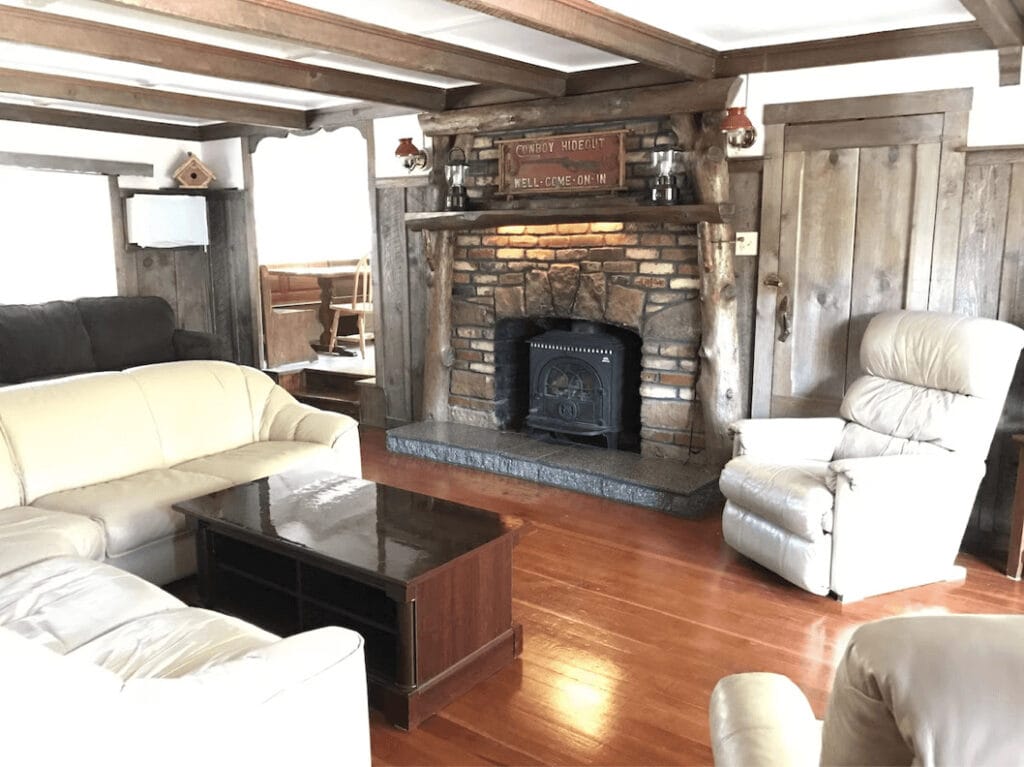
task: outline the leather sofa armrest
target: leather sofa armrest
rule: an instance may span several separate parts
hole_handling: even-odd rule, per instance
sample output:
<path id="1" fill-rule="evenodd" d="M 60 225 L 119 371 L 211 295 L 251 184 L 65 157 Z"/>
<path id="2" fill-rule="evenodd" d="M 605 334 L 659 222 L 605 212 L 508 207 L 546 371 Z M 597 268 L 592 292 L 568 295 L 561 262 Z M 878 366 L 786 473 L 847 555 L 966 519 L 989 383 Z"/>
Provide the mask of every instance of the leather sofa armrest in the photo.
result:
<path id="1" fill-rule="evenodd" d="M 741 767 L 810 767 L 818 765 L 820 746 L 820 723 L 816 719 L 805 696 L 788 677 L 772 673 L 746 673 L 728 676 L 719 681 L 711 695 L 709 716 L 714 763 L 719 767 L 734 765 Z"/>
<path id="2" fill-rule="evenodd" d="M 327 627 L 287 637 L 238 658 L 175 678 L 143 679 L 126 681 L 121 697 L 130 710 L 191 711 L 198 724 L 215 720 L 217 732 L 231 731 L 236 726 L 254 737 L 230 740 L 236 753 L 233 762 L 251 760 L 263 764 L 277 761 L 278 750 L 287 762 L 298 764 L 321 764 L 329 756 L 339 759 L 337 763 L 362 767 L 370 766 L 369 716 L 363 639 L 357 633 L 337 627 Z M 261 732 L 268 737 L 254 735 Z"/>
<path id="3" fill-rule="evenodd" d="M 746 419 L 734 422 L 729 428 L 734 440 L 734 456 L 745 455 L 761 455 L 775 459 L 830 460 L 839 442 L 842 430 L 846 423 L 843 419 L 836 417 L 824 418 L 782 418 Z"/>
<path id="4" fill-rule="evenodd" d="M 231 354 L 227 343 L 217 335 L 195 331 L 176 329 L 173 334 L 172 340 L 177 360 L 222 360 L 231 361 Z"/>
<path id="5" fill-rule="evenodd" d="M 324 411 L 298 402 L 282 388 L 274 387 L 266 405 L 260 431 L 260 440 L 298 441 L 309 442 L 329 446 L 335 453 L 332 466 L 347 476 L 361 477 L 361 456 L 358 427 L 358 422 L 349 416 L 329 411 Z"/>
<path id="6" fill-rule="evenodd" d="M 831 583 L 833 591 L 846 601 L 951 578 L 955 573 L 953 567 L 985 468 L 984 461 L 948 454 L 920 454 L 844 459 L 830 462 L 827 483 L 834 493 Z"/>

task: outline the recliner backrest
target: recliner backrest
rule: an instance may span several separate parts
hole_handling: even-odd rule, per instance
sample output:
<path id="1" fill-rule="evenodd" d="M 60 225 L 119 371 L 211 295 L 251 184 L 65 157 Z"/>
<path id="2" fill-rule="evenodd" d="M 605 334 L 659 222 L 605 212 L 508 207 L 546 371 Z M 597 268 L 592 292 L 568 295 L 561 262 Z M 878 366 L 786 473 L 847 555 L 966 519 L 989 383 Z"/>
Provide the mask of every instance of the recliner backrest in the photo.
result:
<path id="1" fill-rule="evenodd" d="M 860 361 L 866 373 L 849 387 L 840 409 L 840 415 L 849 422 L 844 429 L 834 459 L 900 454 L 953 451 L 981 459 L 987 454 L 1024 341 L 1024 330 L 1004 322 L 935 312 L 898 311 L 879 314 L 870 322 L 861 344 Z"/>

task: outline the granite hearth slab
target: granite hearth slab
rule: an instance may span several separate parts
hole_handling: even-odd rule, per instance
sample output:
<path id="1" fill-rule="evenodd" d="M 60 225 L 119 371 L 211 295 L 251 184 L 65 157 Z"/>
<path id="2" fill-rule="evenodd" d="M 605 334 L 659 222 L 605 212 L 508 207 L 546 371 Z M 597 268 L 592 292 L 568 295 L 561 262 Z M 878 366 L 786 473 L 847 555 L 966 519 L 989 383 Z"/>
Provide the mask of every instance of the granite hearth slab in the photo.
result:
<path id="1" fill-rule="evenodd" d="M 632 453 L 558 444 L 536 440 L 521 434 L 452 423 L 423 422 L 390 429 L 387 434 L 387 447 L 390 451 L 528 480 L 657 510 L 683 517 L 698 518 L 717 508 L 721 500 L 718 488 L 718 472 L 704 467 L 684 464 L 668 459 L 645 457 Z"/>

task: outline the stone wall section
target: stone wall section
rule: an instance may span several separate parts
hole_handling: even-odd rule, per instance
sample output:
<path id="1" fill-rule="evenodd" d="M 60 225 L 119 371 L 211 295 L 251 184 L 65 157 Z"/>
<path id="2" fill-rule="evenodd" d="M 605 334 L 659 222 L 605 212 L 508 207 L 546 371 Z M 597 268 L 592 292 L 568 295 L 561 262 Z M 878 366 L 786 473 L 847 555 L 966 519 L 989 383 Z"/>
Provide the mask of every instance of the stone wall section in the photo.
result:
<path id="1" fill-rule="evenodd" d="M 642 452 L 649 455 L 685 459 L 702 446 L 699 410 L 694 403 L 700 328 L 696 240 L 694 227 L 641 223 L 602 222 L 535 226 L 512 226 L 461 233 L 457 238 L 453 277 L 453 346 L 455 357 L 450 396 L 453 421 L 495 427 L 495 376 L 502 374 L 495 366 L 495 326 L 500 319 L 554 317 L 599 321 L 627 328 L 642 338 L 641 398 Z"/>

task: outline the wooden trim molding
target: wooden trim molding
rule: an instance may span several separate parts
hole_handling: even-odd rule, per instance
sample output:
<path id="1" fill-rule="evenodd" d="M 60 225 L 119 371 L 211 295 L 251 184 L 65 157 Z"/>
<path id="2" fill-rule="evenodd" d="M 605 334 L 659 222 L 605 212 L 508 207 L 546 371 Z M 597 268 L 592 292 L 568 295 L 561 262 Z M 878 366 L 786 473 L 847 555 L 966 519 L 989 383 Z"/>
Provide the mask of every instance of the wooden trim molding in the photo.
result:
<path id="1" fill-rule="evenodd" d="M 154 176 L 154 168 L 152 164 L 102 160 L 98 159 L 0 151 L 0 165 L 20 167 L 28 169 L 114 176 L 123 175 L 129 176 L 150 177 Z"/>
<path id="2" fill-rule="evenodd" d="M 184 141 L 200 141 L 200 127 L 95 114 L 71 110 L 11 104 L 0 104 L 0 120 L 43 125 L 50 125 L 106 132 L 174 139 Z"/>
<path id="3" fill-rule="evenodd" d="M 965 148 L 965 160 L 967 166 L 987 165 L 1024 163 L 1024 145 L 1014 145 L 1010 146 L 986 146 Z"/>
<path id="4" fill-rule="evenodd" d="M 973 88 L 961 88 L 900 94 L 765 105 L 763 120 L 766 125 L 821 122 L 927 114 L 941 112 L 970 112 L 973 96 Z"/>
<path id="5" fill-rule="evenodd" d="M 975 17 L 987 36 L 996 47 L 1019 45 L 1024 41 L 1024 22 L 1018 9 L 1010 0 L 960 0 L 961 4 Z"/>
<path id="6" fill-rule="evenodd" d="M 940 25 L 778 45 L 739 49 L 723 52 L 719 57 L 716 74 L 722 76 L 801 69 L 805 68 L 991 49 L 994 45 L 976 21 L 963 23 Z"/>

